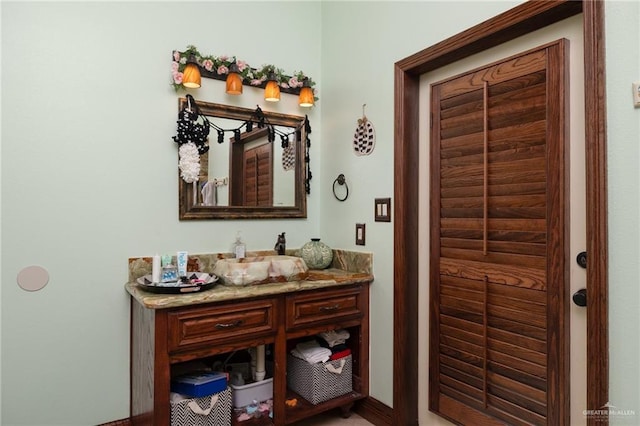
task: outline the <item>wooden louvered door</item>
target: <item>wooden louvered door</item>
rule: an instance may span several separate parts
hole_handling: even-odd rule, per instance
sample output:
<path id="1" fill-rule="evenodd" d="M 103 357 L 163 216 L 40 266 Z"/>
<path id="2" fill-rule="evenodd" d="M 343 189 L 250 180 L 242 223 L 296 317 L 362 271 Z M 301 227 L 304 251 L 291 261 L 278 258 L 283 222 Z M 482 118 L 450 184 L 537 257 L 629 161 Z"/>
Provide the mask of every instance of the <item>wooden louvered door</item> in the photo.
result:
<path id="1" fill-rule="evenodd" d="M 273 177 L 272 173 L 273 167 L 273 148 L 272 144 L 264 144 L 247 150 L 244 153 L 244 206 L 273 206 Z"/>
<path id="2" fill-rule="evenodd" d="M 431 170 L 430 374 L 429 401 L 431 410 L 459 424 L 568 425 L 569 380 L 568 335 L 568 200 L 568 162 L 565 152 L 568 138 L 565 120 L 568 115 L 567 40 L 561 40 L 432 85 Z"/>

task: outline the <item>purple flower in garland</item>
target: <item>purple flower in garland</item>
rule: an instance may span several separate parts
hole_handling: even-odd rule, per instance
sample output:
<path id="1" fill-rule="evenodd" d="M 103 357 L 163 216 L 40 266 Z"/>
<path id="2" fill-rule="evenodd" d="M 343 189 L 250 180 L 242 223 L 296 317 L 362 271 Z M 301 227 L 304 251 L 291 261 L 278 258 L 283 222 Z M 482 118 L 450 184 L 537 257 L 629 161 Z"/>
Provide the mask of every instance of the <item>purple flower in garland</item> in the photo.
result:
<path id="1" fill-rule="evenodd" d="M 303 83 L 302 82 L 298 80 L 296 76 L 294 76 L 290 78 L 288 83 L 289 87 L 294 88 L 302 87 Z"/>
<path id="2" fill-rule="evenodd" d="M 264 83 L 265 80 L 266 82 L 266 75 L 261 76 L 263 77 L 251 79 L 250 84 L 254 86 L 259 86 Z"/>
<path id="3" fill-rule="evenodd" d="M 214 65 L 213 61 L 209 59 L 205 59 L 202 63 L 202 66 L 208 71 L 212 71 Z"/>
<path id="4" fill-rule="evenodd" d="M 228 67 L 224 65 L 220 65 L 217 69 L 217 74 L 221 75 L 229 73 L 228 72 Z"/>

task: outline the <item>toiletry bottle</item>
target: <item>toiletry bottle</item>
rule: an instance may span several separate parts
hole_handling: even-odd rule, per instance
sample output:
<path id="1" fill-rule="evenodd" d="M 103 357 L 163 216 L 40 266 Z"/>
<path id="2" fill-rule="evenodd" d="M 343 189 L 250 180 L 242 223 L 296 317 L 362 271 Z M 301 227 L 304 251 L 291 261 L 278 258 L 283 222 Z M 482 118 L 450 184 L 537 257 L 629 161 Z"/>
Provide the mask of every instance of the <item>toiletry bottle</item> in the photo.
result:
<path id="1" fill-rule="evenodd" d="M 153 256 L 152 265 L 152 282 L 154 283 L 158 283 L 160 282 L 161 272 L 161 260 L 160 256 L 157 254 Z"/>
<path id="2" fill-rule="evenodd" d="M 177 254 L 176 258 L 177 268 L 177 272 L 179 277 L 185 277 L 187 274 L 188 252 L 184 251 L 178 251 Z"/>
<path id="3" fill-rule="evenodd" d="M 178 278 L 177 267 L 172 263 L 172 259 L 170 255 L 163 255 L 162 258 L 161 281 L 163 283 L 172 282 L 176 282 Z"/>
<path id="4" fill-rule="evenodd" d="M 236 258 L 240 259 L 245 257 L 245 244 L 242 240 L 240 231 L 238 231 L 236 236 L 236 240 L 234 244 L 234 250 L 235 258 Z"/>

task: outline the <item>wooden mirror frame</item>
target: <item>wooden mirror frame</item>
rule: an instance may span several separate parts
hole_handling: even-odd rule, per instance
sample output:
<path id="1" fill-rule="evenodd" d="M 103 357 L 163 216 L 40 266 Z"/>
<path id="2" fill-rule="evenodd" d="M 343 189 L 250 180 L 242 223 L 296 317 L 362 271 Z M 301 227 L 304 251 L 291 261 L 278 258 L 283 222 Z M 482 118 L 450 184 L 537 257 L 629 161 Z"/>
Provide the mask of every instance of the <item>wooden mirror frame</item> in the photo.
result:
<path id="1" fill-rule="evenodd" d="M 306 132 L 304 124 L 305 117 L 267 111 L 263 111 L 264 116 L 271 125 L 297 128 L 301 127 L 301 138 L 296 140 L 295 165 L 295 204 L 291 206 L 272 206 L 268 207 L 246 206 L 203 206 L 195 204 L 192 184 L 186 182 L 178 176 L 178 188 L 179 220 L 233 219 L 263 219 L 286 218 L 307 218 L 305 184 L 305 148 Z M 255 116 L 255 110 L 239 107 L 200 101 L 196 101 L 201 113 L 206 116 L 245 121 Z M 179 111 L 186 106 L 186 98 L 179 98 Z"/>

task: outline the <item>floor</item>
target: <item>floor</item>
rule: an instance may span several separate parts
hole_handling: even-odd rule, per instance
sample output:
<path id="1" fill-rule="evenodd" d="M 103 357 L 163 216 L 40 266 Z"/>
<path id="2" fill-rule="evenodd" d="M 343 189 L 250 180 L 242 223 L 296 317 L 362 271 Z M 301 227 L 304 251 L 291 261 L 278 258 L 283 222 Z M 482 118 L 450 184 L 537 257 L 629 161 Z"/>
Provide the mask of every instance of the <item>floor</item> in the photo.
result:
<path id="1" fill-rule="evenodd" d="M 374 425 L 353 412 L 350 417 L 346 419 L 342 418 L 339 411 L 331 411 L 326 413 L 316 416 L 311 419 L 307 419 L 302 422 L 295 423 L 295 426 L 370 426 Z"/>

